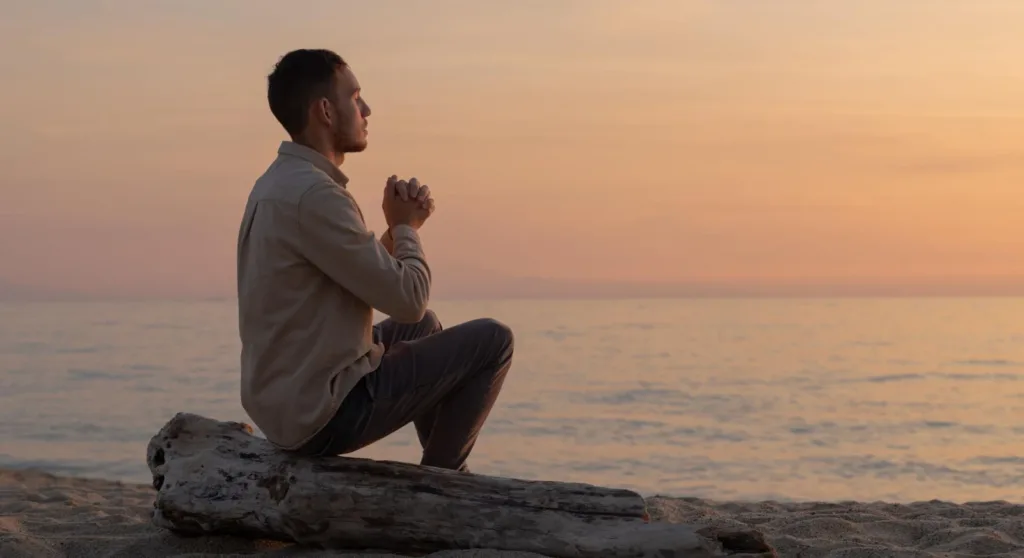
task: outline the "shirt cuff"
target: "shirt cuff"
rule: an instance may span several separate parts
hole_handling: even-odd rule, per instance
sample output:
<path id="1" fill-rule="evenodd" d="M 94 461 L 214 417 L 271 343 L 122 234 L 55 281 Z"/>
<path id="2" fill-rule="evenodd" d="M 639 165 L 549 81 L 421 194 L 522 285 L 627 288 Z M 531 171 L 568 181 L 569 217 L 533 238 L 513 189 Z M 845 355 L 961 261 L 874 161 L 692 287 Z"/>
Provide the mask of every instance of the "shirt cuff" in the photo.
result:
<path id="1" fill-rule="evenodd" d="M 402 238 L 419 243 L 419 236 L 417 230 L 410 226 L 403 224 L 393 226 L 389 229 L 392 237 L 396 242 Z"/>

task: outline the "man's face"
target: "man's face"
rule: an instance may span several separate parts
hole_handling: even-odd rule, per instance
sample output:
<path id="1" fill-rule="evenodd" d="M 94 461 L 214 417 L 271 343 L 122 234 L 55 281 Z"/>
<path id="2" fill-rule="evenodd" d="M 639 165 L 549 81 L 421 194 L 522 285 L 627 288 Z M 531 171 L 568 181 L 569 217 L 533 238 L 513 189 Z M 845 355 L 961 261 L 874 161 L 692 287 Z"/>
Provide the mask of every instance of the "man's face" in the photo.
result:
<path id="1" fill-rule="evenodd" d="M 333 105 L 335 110 L 335 117 L 331 122 L 331 133 L 335 150 L 340 153 L 361 152 L 367 147 L 367 119 L 370 114 L 370 109 L 361 96 L 361 90 L 358 82 L 350 67 L 346 66 L 336 71 Z"/>

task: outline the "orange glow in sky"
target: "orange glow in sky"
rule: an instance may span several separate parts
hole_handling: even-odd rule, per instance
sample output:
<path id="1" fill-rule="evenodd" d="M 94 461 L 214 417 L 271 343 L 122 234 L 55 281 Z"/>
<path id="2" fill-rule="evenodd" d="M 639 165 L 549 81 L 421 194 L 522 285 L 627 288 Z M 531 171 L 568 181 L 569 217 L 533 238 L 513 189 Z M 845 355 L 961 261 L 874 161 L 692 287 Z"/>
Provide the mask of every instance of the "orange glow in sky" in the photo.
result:
<path id="1" fill-rule="evenodd" d="M 406 0 L 274 2 L 263 0 L 163 2 L 40 0 L 5 8 L 0 24 L 0 169 L 0 289 L 137 296 L 230 296 L 234 293 L 235 236 L 245 197 L 285 136 L 265 105 L 265 77 L 280 54 L 298 47 L 334 49 L 352 65 L 371 107 L 369 150 L 350 157 L 343 167 L 374 231 L 384 232 L 379 196 L 388 175 L 415 176 L 431 186 L 439 208 L 422 232 L 440 296 L 558 295 L 603 292 L 626 296 L 677 289 L 798 292 L 811 286 L 848 292 L 889 286 L 903 292 L 1024 292 L 1024 79 L 1023 2 L 901 0 L 740 2 L 665 0 L 410 1 Z"/>

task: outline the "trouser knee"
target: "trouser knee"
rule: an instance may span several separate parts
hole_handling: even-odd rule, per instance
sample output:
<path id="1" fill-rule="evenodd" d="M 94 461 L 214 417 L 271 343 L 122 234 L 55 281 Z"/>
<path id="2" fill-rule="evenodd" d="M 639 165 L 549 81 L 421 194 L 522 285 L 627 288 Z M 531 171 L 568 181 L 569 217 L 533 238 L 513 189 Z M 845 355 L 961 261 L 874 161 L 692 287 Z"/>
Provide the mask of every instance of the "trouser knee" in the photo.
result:
<path id="1" fill-rule="evenodd" d="M 493 355 L 499 359 L 510 358 L 514 348 L 514 334 L 511 328 L 502 322 L 492 318 L 480 318 L 471 322 L 481 338 L 486 341 L 493 351 Z"/>
<path id="2" fill-rule="evenodd" d="M 436 333 L 442 330 L 442 325 L 438 317 L 434 311 L 428 308 L 419 323 L 420 326 L 431 333 Z"/>

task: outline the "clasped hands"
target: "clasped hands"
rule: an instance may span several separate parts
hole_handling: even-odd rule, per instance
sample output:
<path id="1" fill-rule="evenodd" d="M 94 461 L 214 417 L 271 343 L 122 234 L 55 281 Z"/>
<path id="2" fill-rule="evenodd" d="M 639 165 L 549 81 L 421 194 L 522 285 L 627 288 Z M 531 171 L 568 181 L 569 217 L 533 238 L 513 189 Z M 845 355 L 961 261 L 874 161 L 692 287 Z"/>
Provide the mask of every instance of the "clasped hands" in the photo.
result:
<path id="1" fill-rule="evenodd" d="M 384 191 L 382 206 L 385 219 L 389 228 L 399 225 L 407 225 L 418 230 L 434 211 L 435 205 L 428 186 L 425 184 L 421 185 L 415 176 L 407 181 L 392 175 L 387 181 Z"/>

